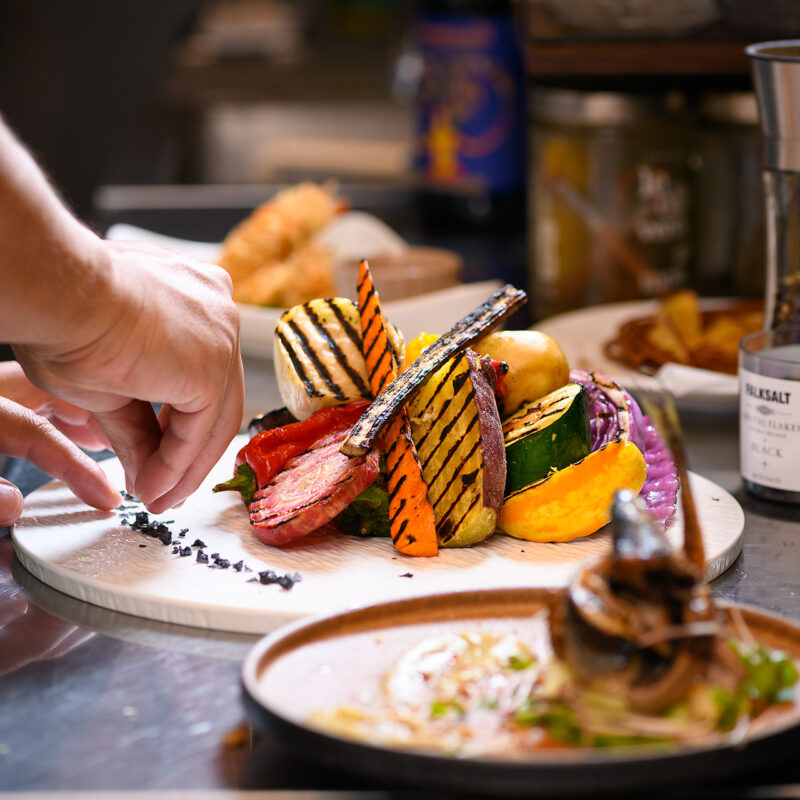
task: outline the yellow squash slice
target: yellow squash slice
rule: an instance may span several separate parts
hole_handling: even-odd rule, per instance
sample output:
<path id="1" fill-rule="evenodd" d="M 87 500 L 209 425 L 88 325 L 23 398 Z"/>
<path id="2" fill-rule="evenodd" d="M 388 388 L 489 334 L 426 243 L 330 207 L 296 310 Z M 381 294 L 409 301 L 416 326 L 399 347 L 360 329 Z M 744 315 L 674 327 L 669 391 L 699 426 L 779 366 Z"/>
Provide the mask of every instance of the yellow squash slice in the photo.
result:
<path id="1" fill-rule="evenodd" d="M 510 495 L 503 504 L 498 523 L 499 528 L 517 538 L 540 542 L 565 542 L 594 533 L 609 521 L 611 502 L 616 491 L 623 488 L 638 493 L 644 484 L 647 468 L 642 452 L 630 441 L 621 439 L 607 444 L 580 461 Z"/>

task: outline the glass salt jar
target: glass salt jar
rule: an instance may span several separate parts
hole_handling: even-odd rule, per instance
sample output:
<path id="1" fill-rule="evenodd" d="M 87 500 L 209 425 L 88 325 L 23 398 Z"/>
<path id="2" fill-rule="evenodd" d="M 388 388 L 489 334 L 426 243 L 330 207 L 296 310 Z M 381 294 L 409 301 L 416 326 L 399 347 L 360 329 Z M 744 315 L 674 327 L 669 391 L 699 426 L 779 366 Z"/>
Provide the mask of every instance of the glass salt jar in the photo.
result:
<path id="1" fill-rule="evenodd" d="M 766 499 L 800 505 L 800 325 L 753 333 L 741 340 L 739 350 L 740 412 L 740 468 L 745 487 L 752 493 Z"/>

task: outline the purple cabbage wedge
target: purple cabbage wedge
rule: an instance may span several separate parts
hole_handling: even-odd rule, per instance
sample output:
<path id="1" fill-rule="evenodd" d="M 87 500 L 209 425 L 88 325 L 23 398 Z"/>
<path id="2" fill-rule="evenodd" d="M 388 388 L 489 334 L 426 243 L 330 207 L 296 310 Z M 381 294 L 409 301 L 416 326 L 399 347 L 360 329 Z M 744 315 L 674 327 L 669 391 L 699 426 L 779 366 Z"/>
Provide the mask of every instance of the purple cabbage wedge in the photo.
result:
<path id="1" fill-rule="evenodd" d="M 593 452 L 609 442 L 622 438 L 631 440 L 642 452 L 647 466 L 646 479 L 640 494 L 650 512 L 658 522 L 665 526 L 669 525 L 674 517 L 677 503 L 678 479 L 676 466 L 669 450 L 650 419 L 642 413 L 636 401 L 623 389 L 608 377 L 600 373 L 574 369 L 570 373 L 570 380 L 586 387 L 589 402 L 591 443 Z"/>

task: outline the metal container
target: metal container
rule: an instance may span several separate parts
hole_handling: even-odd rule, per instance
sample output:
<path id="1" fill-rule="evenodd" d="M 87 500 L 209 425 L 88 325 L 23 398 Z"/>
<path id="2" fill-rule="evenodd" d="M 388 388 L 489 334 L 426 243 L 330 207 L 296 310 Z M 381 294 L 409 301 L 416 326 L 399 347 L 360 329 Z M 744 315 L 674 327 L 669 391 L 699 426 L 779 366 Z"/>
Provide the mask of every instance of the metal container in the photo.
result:
<path id="1" fill-rule="evenodd" d="M 765 249 L 764 198 L 762 178 L 762 144 L 757 103 L 753 92 L 706 92 L 697 98 L 694 143 L 692 158 L 694 235 L 693 258 L 690 282 L 701 294 L 719 296 L 731 295 L 753 297 L 763 295 L 765 279 Z"/>
<path id="2" fill-rule="evenodd" d="M 531 91 L 530 161 L 529 178 L 530 218 L 529 285 L 536 319 L 576 307 L 656 295 L 685 284 L 690 251 L 689 180 L 686 100 L 681 93 L 637 94 L 564 90 L 534 86 Z"/>
<path id="3" fill-rule="evenodd" d="M 757 94 L 764 140 L 764 183 L 766 199 L 767 243 L 766 321 L 773 328 L 800 323 L 800 39 L 754 44 L 747 48 Z"/>

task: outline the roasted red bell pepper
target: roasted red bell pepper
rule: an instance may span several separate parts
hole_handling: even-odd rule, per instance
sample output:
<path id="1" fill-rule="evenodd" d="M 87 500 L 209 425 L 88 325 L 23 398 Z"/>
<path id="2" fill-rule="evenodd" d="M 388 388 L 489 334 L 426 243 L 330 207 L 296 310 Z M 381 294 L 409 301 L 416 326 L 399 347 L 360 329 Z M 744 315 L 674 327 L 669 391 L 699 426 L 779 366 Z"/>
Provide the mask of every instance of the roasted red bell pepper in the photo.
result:
<path id="1" fill-rule="evenodd" d="M 247 504 L 254 492 L 268 485 L 290 459 L 304 452 L 317 440 L 331 432 L 351 427 L 363 413 L 370 401 L 361 400 L 342 405 L 321 409 L 306 420 L 260 432 L 253 437 L 237 454 L 233 479 L 214 486 L 213 491 L 238 490 Z"/>

